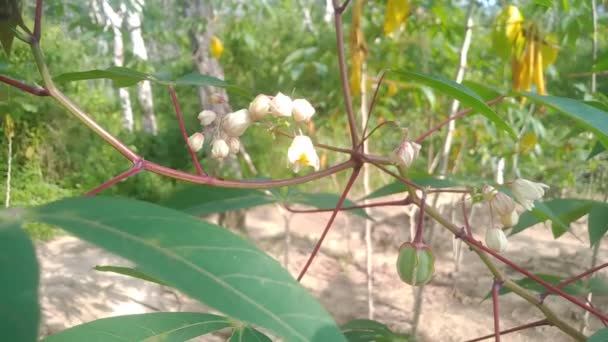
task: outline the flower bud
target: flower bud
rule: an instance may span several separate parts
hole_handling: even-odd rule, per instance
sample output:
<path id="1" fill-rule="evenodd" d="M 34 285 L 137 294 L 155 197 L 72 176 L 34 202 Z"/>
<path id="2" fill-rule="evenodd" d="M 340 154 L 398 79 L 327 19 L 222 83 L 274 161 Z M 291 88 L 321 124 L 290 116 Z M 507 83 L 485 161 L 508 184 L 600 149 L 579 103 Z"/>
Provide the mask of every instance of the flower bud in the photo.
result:
<path id="1" fill-rule="evenodd" d="M 229 155 L 230 151 L 230 149 L 228 145 L 224 139 L 217 139 L 213 142 L 212 146 L 212 150 L 211 153 L 214 159 L 223 159 Z"/>
<path id="2" fill-rule="evenodd" d="M 489 197 L 488 201 L 490 206 L 495 213 L 499 216 L 506 216 L 511 214 L 515 209 L 515 203 L 511 197 L 504 193 L 494 190 L 491 192 L 494 194 L 487 196 Z"/>
<path id="3" fill-rule="evenodd" d="M 396 266 L 400 279 L 407 284 L 414 286 L 424 285 L 430 281 L 434 272 L 434 256 L 430 247 L 424 245 L 407 242 L 400 245 Z"/>
<path id="4" fill-rule="evenodd" d="M 241 109 L 241 110 L 228 114 L 223 118 L 222 125 L 224 132 L 230 136 L 234 137 L 238 137 L 242 135 L 251 123 L 249 112 L 247 109 Z"/>
<path id="5" fill-rule="evenodd" d="M 316 170 L 318 170 L 320 166 L 320 161 L 313 144 L 311 140 L 308 136 L 300 135 L 296 135 L 292 143 L 288 150 L 288 160 L 291 165 L 294 172 L 297 173 L 304 166 L 312 166 Z"/>
<path id="6" fill-rule="evenodd" d="M 259 93 L 249 106 L 249 110 L 250 116 L 252 121 L 258 121 L 263 119 L 270 111 L 271 99 L 267 96 Z"/>
<path id="7" fill-rule="evenodd" d="M 199 132 L 192 134 L 188 139 L 188 144 L 191 149 L 195 152 L 196 152 L 202 149 L 204 143 L 204 139 L 205 139 L 203 134 Z"/>
<path id="8" fill-rule="evenodd" d="M 500 220 L 503 226 L 503 227 L 508 228 L 512 227 L 518 223 L 519 217 L 518 213 L 514 210 L 509 214 L 508 214 L 500 216 Z"/>
<path id="9" fill-rule="evenodd" d="M 270 109 L 273 116 L 280 117 L 289 117 L 292 115 L 293 107 L 293 103 L 291 98 L 279 92 L 273 98 L 270 104 Z"/>
<path id="10" fill-rule="evenodd" d="M 489 228 L 486 232 L 485 239 L 487 247 L 499 253 L 500 253 L 506 250 L 508 242 L 507 238 L 503 230 L 498 228 Z"/>
<path id="11" fill-rule="evenodd" d="M 206 126 L 212 124 L 210 123 L 214 122 L 217 117 L 216 113 L 210 110 L 204 110 L 199 113 L 198 118 L 202 126 Z"/>
<path id="12" fill-rule="evenodd" d="M 292 111 L 293 117 L 296 122 L 308 122 L 315 113 L 315 109 L 307 100 L 303 99 L 297 99 L 293 101 L 293 109 Z"/>
<path id="13" fill-rule="evenodd" d="M 240 141 L 238 138 L 234 137 L 229 137 L 228 140 L 228 144 L 230 151 L 230 153 L 235 154 L 236 154 L 240 151 L 241 145 Z"/>
<path id="14" fill-rule="evenodd" d="M 515 197 L 520 204 L 527 210 L 531 210 L 534 206 L 534 201 L 539 199 L 544 196 L 545 189 L 549 188 L 547 184 L 532 182 L 525 179 L 516 179 L 511 185 L 511 189 Z"/>
<path id="15" fill-rule="evenodd" d="M 404 140 L 399 147 L 398 147 L 390 154 L 389 158 L 392 163 L 396 165 L 401 166 L 409 167 L 418 156 L 421 148 L 421 146 L 415 142 Z"/>

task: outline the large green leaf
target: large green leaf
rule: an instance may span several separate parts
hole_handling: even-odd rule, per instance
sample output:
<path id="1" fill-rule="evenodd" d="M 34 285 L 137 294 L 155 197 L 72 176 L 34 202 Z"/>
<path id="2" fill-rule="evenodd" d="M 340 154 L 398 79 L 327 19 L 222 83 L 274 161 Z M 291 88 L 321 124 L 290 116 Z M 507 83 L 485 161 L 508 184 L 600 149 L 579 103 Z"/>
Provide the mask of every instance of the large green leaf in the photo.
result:
<path id="1" fill-rule="evenodd" d="M 367 342 L 371 341 L 378 342 L 406 342 L 411 340 L 409 336 L 393 332 L 385 325 L 377 321 L 365 319 L 357 319 L 349 322 L 342 326 L 343 331 L 346 337 L 349 342 Z"/>
<path id="2" fill-rule="evenodd" d="M 590 241 L 591 245 L 598 243 L 608 230 L 608 203 L 595 202 L 592 207 L 589 213 L 588 229 Z"/>
<path id="3" fill-rule="evenodd" d="M 15 341 L 32 342 L 37 341 L 40 316 L 38 297 L 39 269 L 33 245 L 27 235 L 18 225 L 13 223 L 13 218 L 8 217 L 15 211 L 4 210 L 0 212 L 0 333 L 3 341 Z"/>
<path id="4" fill-rule="evenodd" d="M 161 203 L 164 206 L 184 211 L 193 215 L 198 215 L 202 216 L 214 213 L 219 213 L 233 210 L 246 209 L 262 205 L 274 203 L 278 201 L 276 197 L 259 190 L 251 189 L 224 188 L 201 185 L 188 186 L 176 191 L 166 200 Z"/>
<path id="5" fill-rule="evenodd" d="M 135 268 L 119 266 L 95 266 L 94 269 L 101 272 L 107 272 L 119 274 L 138 279 L 154 283 L 165 286 L 169 285 L 159 280 L 149 276 L 146 274 Z"/>
<path id="6" fill-rule="evenodd" d="M 26 219 L 55 225 L 83 239 L 137 264 L 137 269 L 153 278 L 161 281 L 229 316 L 242 321 L 263 327 L 290 341 L 308 341 L 316 337 L 320 341 L 344 341 L 344 337 L 327 311 L 275 260 L 260 250 L 253 244 L 222 228 L 181 212 L 144 202 L 122 198 L 96 197 L 65 199 L 27 210 Z M 5 223 L 1 228 L 17 227 L 19 223 Z"/>
<path id="7" fill-rule="evenodd" d="M 332 209 L 336 207 L 340 197 L 339 195 L 330 193 L 310 193 L 296 192 L 291 194 L 287 197 L 286 202 L 291 203 L 295 203 L 307 205 L 321 209 Z M 354 209 L 352 210 L 344 211 L 369 219 L 373 219 L 367 215 L 363 209 Z M 350 207 L 358 205 L 351 200 L 345 199 L 342 207 Z"/>
<path id="8" fill-rule="evenodd" d="M 216 315 L 203 313 L 179 312 L 172 313 L 168 312 L 138 314 L 112 317 L 97 320 L 78 325 L 45 338 L 41 342 L 112 342 L 143 341 L 184 342 L 208 333 L 231 327 L 232 323 L 228 318 Z"/>
<path id="9" fill-rule="evenodd" d="M 247 326 L 244 326 L 234 330 L 228 342 L 273 342 L 270 338 L 261 332 L 251 327 Z"/>
<path id="10" fill-rule="evenodd" d="M 535 202 L 535 207 L 530 211 L 524 212 L 520 217 L 518 222 L 513 228 L 510 235 L 514 235 L 536 224 L 550 220 L 552 224 L 552 231 L 555 238 L 559 237 L 569 230 L 571 223 L 577 220 L 589 212 L 594 201 L 579 199 L 554 199 L 549 201 L 539 202 Z"/>
<path id="11" fill-rule="evenodd" d="M 59 83 L 63 82 L 87 80 L 98 79 L 109 79 L 113 81 L 117 87 L 128 87 L 144 80 L 152 80 L 153 78 L 151 75 L 133 70 L 125 67 L 118 67 L 114 66 L 103 70 L 98 69 L 79 72 L 74 72 L 62 74 L 54 77 L 54 81 Z"/>
<path id="12" fill-rule="evenodd" d="M 431 87 L 446 94 L 460 101 L 463 105 L 471 108 L 483 115 L 499 127 L 511 135 L 512 138 L 516 139 L 516 134 L 514 130 L 487 105 L 482 97 L 467 87 L 452 80 L 439 76 L 435 76 L 427 75 L 415 72 L 405 71 L 396 71 L 396 73 Z"/>
<path id="13" fill-rule="evenodd" d="M 594 333 L 594 334 L 587 339 L 587 342 L 604 342 L 608 341 L 608 328 L 602 328 Z"/>
<path id="14" fill-rule="evenodd" d="M 608 146 L 608 113 L 595 107 L 576 100 L 562 97 L 550 96 L 548 95 L 544 96 L 530 92 L 516 92 L 519 94 L 528 98 L 533 101 L 554 109 L 574 119 L 596 135 L 599 140 L 604 146 Z"/>

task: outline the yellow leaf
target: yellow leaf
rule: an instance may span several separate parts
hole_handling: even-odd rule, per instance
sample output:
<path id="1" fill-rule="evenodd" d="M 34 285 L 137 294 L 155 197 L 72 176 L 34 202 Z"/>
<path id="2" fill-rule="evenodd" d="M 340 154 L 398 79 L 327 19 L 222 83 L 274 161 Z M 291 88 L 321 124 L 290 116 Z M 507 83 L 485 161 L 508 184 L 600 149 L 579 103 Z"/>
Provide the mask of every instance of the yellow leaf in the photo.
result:
<path id="1" fill-rule="evenodd" d="M 11 117 L 10 114 L 6 114 L 5 116 L 4 125 L 4 132 L 7 139 L 10 139 L 14 137 L 14 122 Z"/>
<path id="2" fill-rule="evenodd" d="M 537 137 L 533 132 L 529 132 L 525 134 L 524 134 L 520 140 L 519 145 L 519 153 L 523 154 L 527 154 L 528 153 L 534 148 L 537 143 Z"/>
<path id="3" fill-rule="evenodd" d="M 402 23 L 404 23 L 406 18 L 409 13 L 409 5 L 408 0 L 388 0 L 385 15 L 384 27 L 384 31 L 385 35 L 388 35 L 395 31 Z"/>
<path id="4" fill-rule="evenodd" d="M 519 10 L 516 6 L 509 5 L 498 14 L 494 22 L 494 26 L 492 32 L 492 44 L 495 51 L 498 55 L 506 59 L 510 57 L 514 53 L 513 49 L 518 47 L 516 46 L 522 42 L 517 42 L 523 35 L 523 30 L 522 28 L 524 19 Z M 519 54 L 516 48 L 515 55 Z"/>
<path id="5" fill-rule="evenodd" d="M 554 34 L 550 34 L 545 36 L 540 48 L 542 55 L 543 64 L 543 68 L 546 69 L 550 65 L 554 63 L 557 57 L 559 51 L 559 47 L 557 44 L 557 39 Z"/>
<path id="6" fill-rule="evenodd" d="M 395 82 L 391 82 L 389 83 L 388 92 L 388 96 L 391 97 L 397 94 L 398 92 L 398 88 Z"/>
<path id="7" fill-rule="evenodd" d="M 224 48 L 223 44 L 221 40 L 215 36 L 214 35 L 211 39 L 210 44 L 210 52 L 212 56 L 219 60 L 223 54 Z"/>

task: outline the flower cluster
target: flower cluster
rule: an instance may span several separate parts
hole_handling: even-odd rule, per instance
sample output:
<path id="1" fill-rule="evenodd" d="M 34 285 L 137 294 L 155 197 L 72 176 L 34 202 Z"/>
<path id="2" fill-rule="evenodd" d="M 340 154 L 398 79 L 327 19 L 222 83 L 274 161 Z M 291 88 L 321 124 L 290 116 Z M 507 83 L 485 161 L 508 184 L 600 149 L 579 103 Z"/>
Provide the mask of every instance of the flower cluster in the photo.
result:
<path id="1" fill-rule="evenodd" d="M 293 100 L 279 91 L 275 96 L 269 96 L 262 94 L 257 95 L 247 109 L 243 109 L 227 114 L 222 117 L 210 110 L 203 110 L 198 115 L 198 119 L 203 127 L 215 126 L 213 133 L 214 138 L 211 144 L 211 154 L 213 158 L 221 160 L 232 154 L 237 154 L 241 148 L 240 138 L 252 123 L 262 120 L 268 115 L 279 118 L 291 118 L 298 123 L 308 123 L 316 111 L 309 101 L 300 98 Z M 288 151 L 288 160 L 296 174 L 303 166 L 311 166 L 317 171 L 320 166 L 320 162 L 311 140 L 307 135 L 296 135 Z M 190 136 L 188 140 L 189 147 L 196 152 L 203 148 L 205 137 L 203 133 L 197 132 Z"/>
<path id="2" fill-rule="evenodd" d="M 507 239 L 503 229 L 512 227 L 519 221 L 519 216 L 515 209 L 516 205 L 515 201 L 507 194 L 499 191 L 489 185 L 484 188 L 484 196 L 490 208 L 491 217 L 498 216 L 503 228 L 502 229 L 491 226 L 486 233 L 486 243 L 490 249 L 498 252 L 502 252 L 506 249 L 507 243 Z M 517 179 L 511 183 L 509 187 L 515 198 L 526 210 L 531 210 L 534 206 L 534 201 L 541 199 L 544 195 L 545 190 L 549 188 L 547 184 L 533 182 L 525 179 Z"/>

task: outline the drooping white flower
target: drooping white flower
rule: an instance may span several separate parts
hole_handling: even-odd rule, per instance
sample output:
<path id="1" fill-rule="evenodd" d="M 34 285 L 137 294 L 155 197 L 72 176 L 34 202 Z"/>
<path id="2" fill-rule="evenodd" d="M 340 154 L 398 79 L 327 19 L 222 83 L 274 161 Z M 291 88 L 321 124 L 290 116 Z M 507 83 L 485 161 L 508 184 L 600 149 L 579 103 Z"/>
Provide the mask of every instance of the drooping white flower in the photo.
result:
<path id="1" fill-rule="evenodd" d="M 263 94 L 259 94 L 249 105 L 249 110 L 250 116 L 252 121 L 258 121 L 263 119 L 266 115 L 270 113 L 270 109 L 271 101 L 269 97 Z"/>
<path id="2" fill-rule="evenodd" d="M 308 136 L 302 135 L 296 135 L 292 143 L 288 150 L 288 160 L 291 165 L 294 172 L 297 173 L 302 167 L 307 166 L 312 166 L 316 170 L 318 170 L 320 166 L 320 161 L 315 149 L 311 140 Z"/>
<path id="3" fill-rule="evenodd" d="M 487 247 L 499 253 L 500 253 L 506 250 L 508 243 L 507 237 L 506 236 L 502 229 L 496 228 L 490 228 L 486 230 L 485 240 Z"/>
<path id="4" fill-rule="evenodd" d="M 491 210 L 499 216 L 503 216 L 510 215 L 515 209 L 515 203 L 511 197 L 504 193 L 497 190 L 491 186 L 487 185 L 489 186 L 484 187 L 484 196 L 488 202 Z"/>
<path id="5" fill-rule="evenodd" d="M 389 156 L 390 161 L 395 165 L 409 167 L 414 161 L 418 157 L 421 147 L 418 143 L 409 141 L 404 139 L 403 142 L 394 150 L 393 150 Z"/>
<path id="6" fill-rule="evenodd" d="M 227 142 L 230 150 L 230 153 L 235 154 L 236 154 L 240 151 L 241 145 L 240 141 L 238 138 L 234 137 L 229 137 Z"/>
<path id="7" fill-rule="evenodd" d="M 270 104 L 270 108 L 271 112 L 274 116 L 281 117 L 289 117 L 292 115 L 293 107 L 293 102 L 291 98 L 285 95 L 280 92 L 278 92 L 273 98 Z"/>
<path id="8" fill-rule="evenodd" d="M 297 122 L 308 122 L 315 113 L 315 109 L 307 100 L 303 99 L 297 99 L 293 101 L 293 108 L 292 112 L 294 120 Z"/>
<path id="9" fill-rule="evenodd" d="M 500 216 L 500 220 L 503 226 L 503 227 L 508 228 L 512 227 L 518 223 L 519 217 L 518 213 L 514 210 L 509 214 L 508 214 Z"/>
<path id="10" fill-rule="evenodd" d="M 534 206 L 534 201 L 539 199 L 544 196 L 545 190 L 549 188 L 547 184 L 533 182 L 525 179 L 516 179 L 511 185 L 511 189 L 517 201 L 527 210 L 531 210 Z"/>
<path id="11" fill-rule="evenodd" d="M 191 149 L 195 152 L 196 152 L 202 149 L 204 142 L 205 139 L 203 134 L 199 132 L 192 134 L 188 139 L 188 144 Z"/>
<path id="12" fill-rule="evenodd" d="M 248 109 L 242 109 L 235 112 L 227 114 L 222 121 L 222 127 L 225 133 L 233 137 L 238 137 L 242 135 L 251 124 L 251 120 Z"/>
<path id="13" fill-rule="evenodd" d="M 213 143 L 211 153 L 214 159 L 222 159 L 226 158 L 229 154 L 230 153 L 230 149 L 227 143 L 224 139 L 216 139 Z"/>
<path id="14" fill-rule="evenodd" d="M 215 121 L 217 117 L 216 113 L 210 110 L 204 110 L 199 113 L 198 118 L 202 126 L 206 126 L 209 125 Z"/>

